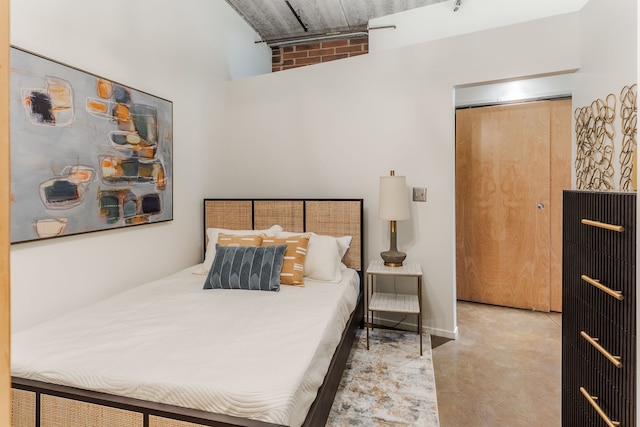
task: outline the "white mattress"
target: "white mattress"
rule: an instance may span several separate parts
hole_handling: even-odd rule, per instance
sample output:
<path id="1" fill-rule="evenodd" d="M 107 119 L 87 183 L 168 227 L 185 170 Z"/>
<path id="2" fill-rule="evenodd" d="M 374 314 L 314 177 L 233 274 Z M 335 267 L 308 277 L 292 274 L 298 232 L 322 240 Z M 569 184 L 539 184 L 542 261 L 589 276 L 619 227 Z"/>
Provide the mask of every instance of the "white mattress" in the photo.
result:
<path id="1" fill-rule="evenodd" d="M 12 376 L 71 386 L 134 398 L 294 426 L 302 424 L 328 369 L 329 364 L 347 321 L 356 304 L 359 286 L 357 272 L 345 269 L 342 283 L 307 282 L 305 287 L 281 286 L 280 292 L 229 290 L 202 290 L 205 276 L 193 274 L 198 265 L 160 280 L 143 285 L 88 307 L 13 335 L 11 348 Z"/>

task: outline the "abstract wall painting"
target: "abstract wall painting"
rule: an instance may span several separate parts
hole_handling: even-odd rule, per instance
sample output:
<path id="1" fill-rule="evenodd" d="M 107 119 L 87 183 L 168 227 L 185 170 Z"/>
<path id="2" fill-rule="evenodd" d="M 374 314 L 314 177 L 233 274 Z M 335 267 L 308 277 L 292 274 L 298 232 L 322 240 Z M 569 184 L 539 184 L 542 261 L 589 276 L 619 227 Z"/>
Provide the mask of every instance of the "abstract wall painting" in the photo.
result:
<path id="1" fill-rule="evenodd" d="M 605 99 L 596 99 L 590 105 L 576 109 L 574 113 L 577 144 L 576 164 L 576 184 L 578 189 L 601 190 L 610 190 L 614 188 L 613 176 L 614 172 L 613 156 L 614 146 L 616 110 L 616 96 L 610 93 Z"/>
<path id="2" fill-rule="evenodd" d="M 11 242 L 15 243 L 172 220 L 173 210 L 173 107 L 172 102 L 12 46 L 10 55 L 11 162 Z"/>
<path id="3" fill-rule="evenodd" d="M 621 173 L 620 180 L 620 189 L 625 190 L 637 190 L 637 172 L 635 166 L 635 162 L 637 146 L 637 84 L 632 85 L 624 87 L 621 92 L 620 99 L 621 132 L 622 134 L 622 146 L 620 156 Z"/>
<path id="4" fill-rule="evenodd" d="M 611 93 L 604 99 L 595 99 L 590 106 L 579 107 L 574 111 L 576 142 L 576 158 L 575 162 L 576 180 L 576 188 L 588 190 L 637 190 L 637 174 L 635 161 L 637 146 L 637 84 L 622 87 L 619 97 Z M 618 152 L 618 162 L 615 161 L 616 141 L 619 145 Z M 619 176 L 618 185 L 616 183 L 615 176 Z"/>

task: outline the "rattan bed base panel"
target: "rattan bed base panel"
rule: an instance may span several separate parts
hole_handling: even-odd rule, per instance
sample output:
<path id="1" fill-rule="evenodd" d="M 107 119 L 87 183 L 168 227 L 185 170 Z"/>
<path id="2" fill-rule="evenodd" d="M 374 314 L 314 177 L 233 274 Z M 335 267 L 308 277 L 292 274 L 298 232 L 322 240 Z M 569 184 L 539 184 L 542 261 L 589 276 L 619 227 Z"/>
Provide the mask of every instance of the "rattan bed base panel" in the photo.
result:
<path id="1" fill-rule="evenodd" d="M 11 389 L 11 406 L 12 410 L 11 417 L 11 425 L 15 427 L 36 427 L 36 393 L 29 391 L 17 389 Z"/>
<path id="2" fill-rule="evenodd" d="M 90 426 L 97 427 L 129 426 L 134 427 L 143 427 L 143 414 L 137 412 L 100 405 L 44 394 L 43 393 L 40 397 L 41 406 L 40 417 L 42 427 Z"/>
<path id="3" fill-rule="evenodd" d="M 321 427 L 325 425 L 358 328 L 362 326 L 364 308 L 362 288 L 363 242 L 363 200 L 357 199 L 309 200 L 252 199 L 230 200 L 204 199 L 204 240 L 206 248 L 206 228 L 211 227 L 234 229 L 263 229 L 275 224 L 281 225 L 288 231 L 305 231 L 336 236 L 353 235 L 352 244 L 344 259 L 346 265 L 357 270 L 360 276 L 361 290 L 356 307 L 349 319 L 317 397 L 310 409 L 302 427 Z M 284 427 L 275 424 L 157 403 L 30 380 L 12 377 L 12 427 L 26 427 L 127 426 L 156 427 Z"/>
<path id="4" fill-rule="evenodd" d="M 173 420 L 165 418 L 154 416 L 149 416 L 149 427 L 201 427 L 203 424 L 197 424 L 188 422 Z"/>

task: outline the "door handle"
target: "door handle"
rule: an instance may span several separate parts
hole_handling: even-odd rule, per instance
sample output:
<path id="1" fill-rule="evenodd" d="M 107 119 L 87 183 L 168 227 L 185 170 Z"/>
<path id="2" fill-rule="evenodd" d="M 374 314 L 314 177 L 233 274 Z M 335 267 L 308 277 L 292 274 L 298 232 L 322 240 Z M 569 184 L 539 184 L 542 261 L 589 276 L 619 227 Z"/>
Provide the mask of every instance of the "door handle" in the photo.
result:
<path id="1" fill-rule="evenodd" d="M 544 203 L 540 202 L 538 202 L 536 206 L 538 210 L 539 209 L 541 210 L 545 208 L 545 207 Z"/>

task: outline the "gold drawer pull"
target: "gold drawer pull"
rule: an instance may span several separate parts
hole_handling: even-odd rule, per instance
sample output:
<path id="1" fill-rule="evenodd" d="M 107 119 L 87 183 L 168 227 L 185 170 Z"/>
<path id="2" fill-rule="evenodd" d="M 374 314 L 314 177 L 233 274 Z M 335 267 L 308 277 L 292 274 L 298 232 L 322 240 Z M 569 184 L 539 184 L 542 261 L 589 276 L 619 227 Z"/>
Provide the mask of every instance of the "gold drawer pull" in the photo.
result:
<path id="1" fill-rule="evenodd" d="M 597 342 L 599 338 L 593 338 L 583 331 L 581 331 L 580 335 L 610 361 L 618 368 L 622 368 L 621 356 L 615 356 L 610 353 L 605 349 Z"/>
<path id="2" fill-rule="evenodd" d="M 624 296 L 622 295 L 622 291 L 616 291 L 609 288 L 601 284 L 599 280 L 593 279 L 586 275 L 581 275 L 582 280 L 590 284 L 620 301 L 624 299 Z"/>
<path id="3" fill-rule="evenodd" d="M 619 225 L 614 225 L 591 220 L 587 219 L 582 219 L 581 222 L 583 224 L 597 227 L 609 230 L 618 232 L 622 232 L 624 231 L 624 227 Z"/>
<path id="4" fill-rule="evenodd" d="M 620 426 L 620 422 L 612 421 L 604 412 L 599 406 L 596 402 L 597 397 L 591 395 L 583 388 L 585 387 L 580 387 L 580 390 L 583 395 L 591 405 L 606 424 L 610 427 L 615 427 Z"/>

